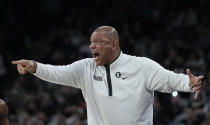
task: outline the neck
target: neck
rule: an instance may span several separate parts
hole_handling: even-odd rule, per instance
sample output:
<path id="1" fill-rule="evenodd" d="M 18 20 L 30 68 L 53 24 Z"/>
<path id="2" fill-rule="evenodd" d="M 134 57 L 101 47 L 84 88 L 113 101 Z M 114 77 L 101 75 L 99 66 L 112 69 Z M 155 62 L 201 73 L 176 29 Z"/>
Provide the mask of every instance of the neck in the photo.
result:
<path id="1" fill-rule="evenodd" d="M 112 60 L 108 63 L 103 66 L 107 66 L 114 62 L 116 60 L 117 60 L 120 55 L 121 51 L 121 50 L 117 51 L 112 54 L 114 55 Z"/>

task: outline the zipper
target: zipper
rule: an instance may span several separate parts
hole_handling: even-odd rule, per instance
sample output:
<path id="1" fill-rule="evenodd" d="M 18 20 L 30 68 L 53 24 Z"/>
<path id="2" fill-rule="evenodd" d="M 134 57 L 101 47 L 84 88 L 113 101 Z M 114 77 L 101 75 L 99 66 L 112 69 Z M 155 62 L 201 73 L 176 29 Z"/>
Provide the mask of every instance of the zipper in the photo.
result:
<path id="1" fill-rule="evenodd" d="M 108 92 L 109 96 L 112 96 L 112 86 L 110 74 L 110 66 L 109 65 L 105 65 L 106 72 L 108 85 L 108 88 L 109 92 L 108 90 L 109 94 Z"/>

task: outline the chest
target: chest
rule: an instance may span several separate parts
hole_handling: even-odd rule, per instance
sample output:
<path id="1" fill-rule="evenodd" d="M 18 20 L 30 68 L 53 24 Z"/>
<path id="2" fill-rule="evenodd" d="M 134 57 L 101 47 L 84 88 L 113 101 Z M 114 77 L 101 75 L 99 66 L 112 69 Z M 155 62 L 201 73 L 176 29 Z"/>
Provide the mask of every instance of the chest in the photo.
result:
<path id="1" fill-rule="evenodd" d="M 126 68 L 110 69 L 110 71 L 108 74 L 107 70 L 99 68 L 92 72 L 90 74 L 88 84 L 89 82 L 89 89 L 94 96 L 96 95 L 102 97 L 106 97 L 123 98 L 127 98 L 131 96 L 138 96 L 145 91 L 145 76 L 143 71 L 135 68 L 136 67 L 129 67 L 131 68 Z"/>

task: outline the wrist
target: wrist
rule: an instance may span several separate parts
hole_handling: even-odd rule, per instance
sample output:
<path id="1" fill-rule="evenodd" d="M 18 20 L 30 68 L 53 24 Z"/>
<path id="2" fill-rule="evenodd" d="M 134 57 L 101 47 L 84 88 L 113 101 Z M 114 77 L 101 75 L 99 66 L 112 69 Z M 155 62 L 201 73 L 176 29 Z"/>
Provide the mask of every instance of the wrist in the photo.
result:
<path id="1" fill-rule="evenodd" d="M 37 64 L 36 61 L 32 60 L 33 64 L 33 68 L 31 73 L 36 73 L 37 68 Z"/>

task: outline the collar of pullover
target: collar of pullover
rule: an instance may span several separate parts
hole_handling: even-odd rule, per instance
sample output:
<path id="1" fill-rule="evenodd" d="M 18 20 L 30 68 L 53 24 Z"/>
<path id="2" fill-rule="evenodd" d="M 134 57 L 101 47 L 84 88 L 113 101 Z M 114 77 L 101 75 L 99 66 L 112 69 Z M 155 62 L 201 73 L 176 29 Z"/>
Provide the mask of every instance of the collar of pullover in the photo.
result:
<path id="1" fill-rule="evenodd" d="M 124 62 L 125 61 L 123 57 L 123 52 L 121 51 L 119 56 L 118 56 L 116 60 L 109 65 L 110 69 L 114 69 L 121 66 Z M 105 70 L 105 66 L 100 66 L 98 66 L 102 68 L 103 67 Z"/>

